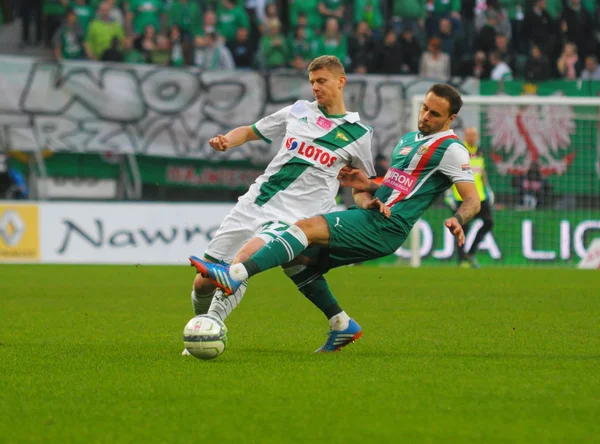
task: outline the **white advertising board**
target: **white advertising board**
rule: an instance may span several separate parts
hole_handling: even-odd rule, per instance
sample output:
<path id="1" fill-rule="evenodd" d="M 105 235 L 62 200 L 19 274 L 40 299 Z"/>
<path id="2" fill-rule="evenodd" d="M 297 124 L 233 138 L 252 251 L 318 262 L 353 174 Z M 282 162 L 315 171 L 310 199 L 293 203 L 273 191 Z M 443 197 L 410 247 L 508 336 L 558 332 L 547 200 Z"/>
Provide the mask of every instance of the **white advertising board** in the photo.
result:
<path id="1" fill-rule="evenodd" d="M 162 204 L 140 203 L 40 203 L 39 207 L 40 217 L 40 262 L 49 263 L 132 264 L 187 264 L 189 255 L 202 255 L 209 242 L 227 213 L 233 208 L 233 204 Z"/>

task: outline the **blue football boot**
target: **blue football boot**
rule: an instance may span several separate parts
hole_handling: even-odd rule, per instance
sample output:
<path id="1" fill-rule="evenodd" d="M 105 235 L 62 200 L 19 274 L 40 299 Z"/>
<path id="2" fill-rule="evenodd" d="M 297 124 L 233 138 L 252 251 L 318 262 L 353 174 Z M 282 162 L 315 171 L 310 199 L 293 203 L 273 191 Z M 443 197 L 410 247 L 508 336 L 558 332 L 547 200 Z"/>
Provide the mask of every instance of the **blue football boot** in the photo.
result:
<path id="1" fill-rule="evenodd" d="M 196 268 L 197 272 L 199 273 L 210 281 L 224 292 L 226 296 L 229 296 L 237 291 L 242 283 L 242 281 L 233 280 L 229 273 L 229 267 L 219 264 L 205 261 L 194 256 L 190 256 L 189 259 L 192 266 Z"/>
<path id="2" fill-rule="evenodd" d="M 342 349 L 342 348 L 358 339 L 362 336 L 362 329 L 354 319 L 350 319 L 348 328 L 341 331 L 337 331 L 331 330 L 328 334 L 327 342 L 314 352 L 318 353 L 327 353 L 336 352 Z"/>

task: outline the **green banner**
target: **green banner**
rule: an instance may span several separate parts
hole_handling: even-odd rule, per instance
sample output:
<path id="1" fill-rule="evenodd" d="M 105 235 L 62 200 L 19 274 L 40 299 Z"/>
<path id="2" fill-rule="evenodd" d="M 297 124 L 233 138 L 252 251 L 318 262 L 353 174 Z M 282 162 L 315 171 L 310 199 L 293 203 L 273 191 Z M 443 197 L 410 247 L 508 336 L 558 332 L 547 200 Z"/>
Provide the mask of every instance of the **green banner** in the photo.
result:
<path id="1" fill-rule="evenodd" d="M 246 161 L 233 161 L 215 162 L 193 159 L 180 159 L 146 156 L 136 156 L 143 184 L 195 187 L 208 189 L 245 191 L 264 170 L 264 166 L 259 166 Z M 80 177 L 99 179 L 119 179 L 121 159 L 119 155 L 82 154 L 74 153 L 48 153 L 45 163 L 47 174 L 51 177 L 73 178 Z M 28 168 L 27 162 L 13 162 L 13 165 L 26 172 Z"/>
<path id="2" fill-rule="evenodd" d="M 485 236 L 476 257 L 482 265 L 507 266 L 521 266 L 525 265 L 573 267 L 577 265 L 594 238 L 600 237 L 600 210 L 592 211 L 572 211 L 563 213 L 554 211 L 533 211 L 499 210 L 494 213 L 495 225 L 491 233 Z M 456 265 L 456 256 L 454 238 L 444 226 L 443 222 L 451 213 L 447 210 L 440 207 L 426 211 L 420 226 L 420 253 L 423 265 Z M 411 258 L 410 240 L 396 252 L 396 257 L 387 257 L 376 262 L 380 264 L 385 263 L 404 262 Z M 477 231 L 481 226 L 482 222 L 475 219 L 467 236 L 467 249 L 471 244 Z"/>
<path id="3" fill-rule="evenodd" d="M 494 191 L 507 194 L 518 194 L 520 178 L 539 171 L 554 195 L 572 194 L 590 196 L 600 194 L 600 172 L 598 138 L 599 107 L 535 106 L 512 107 L 490 105 L 481 109 L 481 146 L 486 158 L 488 176 Z M 551 81 L 532 84 L 519 81 L 503 82 L 485 81 L 480 84 L 481 95 L 492 95 L 505 94 L 517 96 L 524 95 L 553 96 L 598 96 L 600 92 L 600 81 Z"/>

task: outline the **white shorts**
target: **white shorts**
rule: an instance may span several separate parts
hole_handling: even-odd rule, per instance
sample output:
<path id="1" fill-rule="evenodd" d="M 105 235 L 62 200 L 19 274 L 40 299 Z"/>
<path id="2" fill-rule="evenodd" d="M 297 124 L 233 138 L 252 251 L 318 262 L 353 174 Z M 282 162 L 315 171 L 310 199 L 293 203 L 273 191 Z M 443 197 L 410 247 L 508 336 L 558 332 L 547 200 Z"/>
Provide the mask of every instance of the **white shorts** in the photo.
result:
<path id="1" fill-rule="evenodd" d="M 247 241 L 255 237 L 259 237 L 267 243 L 276 237 L 290 226 L 288 222 L 274 220 L 272 216 L 268 214 L 260 207 L 250 202 L 239 201 L 222 222 L 219 228 L 210 242 L 205 252 L 205 257 L 210 260 L 215 261 L 220 261 L 230 264 L 233 260 L 239 251 Z"/>

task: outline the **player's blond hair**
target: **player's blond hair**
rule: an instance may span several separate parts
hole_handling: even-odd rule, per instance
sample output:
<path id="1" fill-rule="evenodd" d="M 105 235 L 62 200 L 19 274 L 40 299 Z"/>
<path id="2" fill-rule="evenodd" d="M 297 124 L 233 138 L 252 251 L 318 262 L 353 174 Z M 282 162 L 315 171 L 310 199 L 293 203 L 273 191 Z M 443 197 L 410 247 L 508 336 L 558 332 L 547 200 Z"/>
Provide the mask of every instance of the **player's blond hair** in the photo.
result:
<path id="1" fill-rule="evenodd" d="M 326 69 L 332 72 L 341 76 L 345 76 L 345 70 L 343 65 L 338 57 L 330 55 L 324 55 L 316 58 L 310 63 L 307 69 L 309 73 L 315 71 L 322 69 Z"/>

